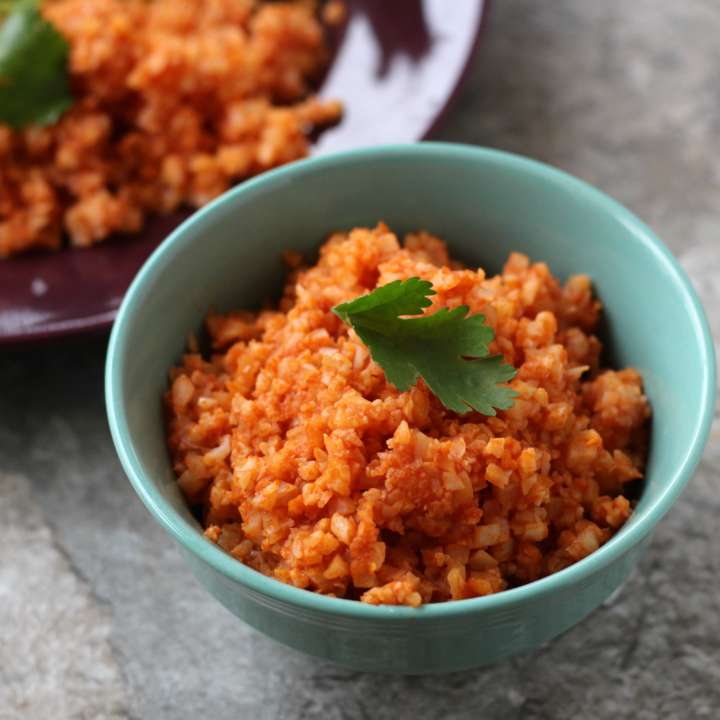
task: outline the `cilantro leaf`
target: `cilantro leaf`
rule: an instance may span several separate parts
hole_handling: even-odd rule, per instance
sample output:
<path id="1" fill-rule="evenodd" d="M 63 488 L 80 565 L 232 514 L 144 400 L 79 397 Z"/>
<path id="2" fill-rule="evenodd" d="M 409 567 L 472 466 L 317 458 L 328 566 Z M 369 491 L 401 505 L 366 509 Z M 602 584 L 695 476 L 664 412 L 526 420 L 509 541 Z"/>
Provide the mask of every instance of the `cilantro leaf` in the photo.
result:
<path id="1" fill-rule="evenodd" d="M 451 310 L 444 308 L 433 314 L 417 318 L 401 318 L 402 315 L 419 315 L 432 304 L 428 297 L 435 294 L 431 283 L 415 277 L 402 282 L 398 280 L 376 289 L 370 294 L 332 308 L 333 312 L 355 331 L 368 348 L 373 359 L 384 371 L 387 379 L 400 391 L 407 391 L 422 377 L 444 406 L 460 414 L 468 412 L 471 407 L 484 415 L 495 416 L 495 408 L 508 410 L 514 403 L 515 391 L 497 385 L 513 378 L 517 372 L 510 364 L 502 364 L 503 355 L 489 356 L 488 345 L 494 337 L 494 329 L 484 324 L 485 316 L 479 313 L 468 317 L 468 306 L 459 306 Z"/>
<path id="2" fill-rule="evenodd" d="M 74 99 L 69 89 L 69 76 L 68 67 L 69 45 L 64 36 L 48 21 L 41 14 L 36 3 L 26 0 L 15 7 L 0 27 L 0 123 L 5 123 L 16 129 L 20 129 L 30 124 L 40 125 L 54 122 L 73 104 Z"/>
<path id="3" fill-rule="evenodd" d="M 412 277 L 402 283 L 398 280 L 376 289 L 368 295 L 360 297 L 351 302 L 342 304 L 333 308 L 333 312 L 341 318 L 343 322 L 350 325 L 349 316 L 362 314 L 378 319 L 393 319 L 403 315 L 419 315 L 423 313 L 424 308 L 429 307 L 432 303 L 428 296 L 436 294 L 430 282 L 421 280 L 417 277 Z"/>

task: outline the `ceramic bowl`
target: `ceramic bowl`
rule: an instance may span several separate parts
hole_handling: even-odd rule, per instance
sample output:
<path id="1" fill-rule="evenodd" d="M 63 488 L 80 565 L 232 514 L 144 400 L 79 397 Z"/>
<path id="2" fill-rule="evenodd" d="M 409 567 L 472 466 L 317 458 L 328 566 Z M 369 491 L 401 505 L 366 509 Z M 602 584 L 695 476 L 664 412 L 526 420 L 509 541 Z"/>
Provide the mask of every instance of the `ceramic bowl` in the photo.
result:
<path id="1" fill-rule="evenodd" d="M 669 509 L 689 479 L 706 444 L 714 409 L 716 384 L 714 351 L 706 318 L 691 285 L 667 249 L 640 220 L 607 196 L 561 171 L 515 155 L 467 146 L 428 143 L 355 151 L 298 162 L 240 185 L 190 218 L 158 248 L 135 279 L 121 307 L 110 341 L 105 382 L 111 431 L 123 466 L 144 503 L 175 540 L 193 574 L 222 604 L 248 624 L 286 645 L 320 658 L 366 671 L 416 673 L 453 671 L 482 665 L 536 646 L 570 628 L 605 600 L 626 578 L 650 542 L 654 527 Z M 452 256 L 492 272 L 499 271 L 511 250 L 545 262 L 562 281 L 570 273 L 589 273 L 604 310 L 603 338 L 609 351 L 605 361 L 615 367 L 633 366 L 641 372 L 653 412 L 649 461 L 641 497 L 632 518 L 610 541 L 586 559 L 548 578 L 491 596 L 418 608 L 377 606 L 322 596 L 277 582 L 250 569 L 206 539 L 176 485 L 166 444 L 161 395 L 168 388 L 167 369 L 181 360 L 189 330 L 199 333 L 207 308 L 257 308 L 265 298 L 278 298 L 286 270 L 280 256 L 286 248 L 312 255 L 331 231 L 375 224 L 383 219 L 397 235 L 423 228 L 447 241 Z"/>

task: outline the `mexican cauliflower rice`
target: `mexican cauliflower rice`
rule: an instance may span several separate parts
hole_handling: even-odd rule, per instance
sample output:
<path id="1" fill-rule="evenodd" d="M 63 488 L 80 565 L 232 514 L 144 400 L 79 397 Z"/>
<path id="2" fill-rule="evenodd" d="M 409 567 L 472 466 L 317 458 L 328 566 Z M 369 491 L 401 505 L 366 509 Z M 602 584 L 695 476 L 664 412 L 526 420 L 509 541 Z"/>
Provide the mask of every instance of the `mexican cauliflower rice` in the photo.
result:
<path id="1" fill-rule="evenodd" d="M 424 232 L 406 236 L 403 246 L 382 222 L 376 229 L 333 234 L 323 246 L 316 267 L 304 268 L 298 255 L 287 253 L 292 270 L 278 310 L 208 315 L 207 325 L 216 353 L 209 362 L 193 351 L 170 374 L 172 386 L 166 395 L 169 445 L 180 487 L 199 512 L 208 538 L 255 570 L 299 588 L 373 604 L 417 605 L 489 595 L 558 572 L 594 552 L 624 524 L 632 512 L 625 484 L 643 475 L 650 410 L 638 371 L 600 369 L 601 344 L 593 333 L 600 311 L 587 276 L 575 275 L 562 286 L 545 265 L 513 252 L 500 275 L 488 278 L 483 270 L 464 269 L 450 261 L 444 243 Z M 519 393 L 513 407 L 490 418 L 473 411 L 461 416 L 444 408 L 421 379 L 411 392 L 400 393 L 389 383 L 358 337 L 331 312 L 333 306 L 351 300 L 389 282 L 416 276 L 431 281 L 437 293 L 426 313 L 465 304 L 496 330 L 489 352 L 502 354 L 518 371 L 509 386 Z"/>

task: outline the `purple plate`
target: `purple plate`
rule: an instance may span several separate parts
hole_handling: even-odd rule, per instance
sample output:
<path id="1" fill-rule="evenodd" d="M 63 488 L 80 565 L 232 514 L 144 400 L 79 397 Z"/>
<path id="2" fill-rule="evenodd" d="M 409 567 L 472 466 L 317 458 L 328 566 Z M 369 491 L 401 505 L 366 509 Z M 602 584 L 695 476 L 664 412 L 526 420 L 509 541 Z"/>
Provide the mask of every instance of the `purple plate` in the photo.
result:
<path id="1" fill-rule="evenodd" d="M 478 40 L 489 0 L 346 0 L 349 11 L 346 25 L 335 33 L 336 50 L 319 95 L 342 100 L 346 112 L 340 125 L 325 132 L 313 149 L 313 155 L 372 145 L 413 142 L 427 137 L 439 123 L 462 80 Z M 141 234 L 114 238 L 88 249 L 65 248 L 55 253 L 32 253 L 0 261 L 0 347 L 42 340 L 110 327 L 124 294 L 142 264 L 162 240 L 190 214 L 190 210 L 152 219 Z"/>

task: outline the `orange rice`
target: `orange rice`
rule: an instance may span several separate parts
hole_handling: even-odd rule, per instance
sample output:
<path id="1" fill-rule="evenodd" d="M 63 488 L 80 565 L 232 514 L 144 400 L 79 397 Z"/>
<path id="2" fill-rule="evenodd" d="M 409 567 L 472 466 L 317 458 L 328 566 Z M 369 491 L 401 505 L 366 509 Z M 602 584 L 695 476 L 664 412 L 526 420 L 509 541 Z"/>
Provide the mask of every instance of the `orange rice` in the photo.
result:
<path id="1" fill-rule="evenodd" d="M 338 102 L 323 103 L 307 94 L 328 60 L 323 31 L 314 2 L 261 2 L 253 0 L 58 0 L 44 4 L 41 10 L 69 40 L 72 90 L 78 101 L 55 125 L 16 131 L 0 123 L 0 258 L 33 248 L 60 248 L 65 233 L 74 246 L 90 246 L 111 234 L 141 231 L 148 215 L 171 211 L 183 204 L 202 206 L 244 178 L 308 155 L 308 134 L 313 128 L 337 121 L 342 110 Z"/>
<path id="2" fill-rule="evenodd" d="M 608 540 L 632 514 L 624 484 L 641 476 L 646 452 L 646 422 L 651 412 L 636 369 L 600 370 L 600 343 L 593 333 L 600 311 L 587 276 L 575 275 L 562 287 L 543 262 L 531 264 L 525 255 L 512 253 L 501 275 L 486 279 L 484 270 L 461 269 L 450 261 L 444 243 L 424 232 L 406 236 L 404 247 L 382 222 L 376 229 L 333 234 L 323 246 L 317 266 L 300 269 L 297 254 L 286 254 L 293 270 L 278 311 L 207 316 L 207 325 L 216 353 L 208 363 L 196 351 L 184 357 L 182 367 L 170 369 L 171 389 L 166 394 L 169 445 L 179 484 L 191 504 L 199 509 L 207 537 L 251 568 L 296 587 L 373 604 L 419 604 L 484 596 L 555 573 L 586 557 Z M 472 410 L 462 417 L 444 408 L 421 379 L 411 392 L 399 393 L 387 380 L 357 336 L 330 309 L 395 280 L 416 276 L 432 282 L 437 293 L 427 313 L 464 304 L 496 330 L 490 353 L 501 353 L 519 372 L 509 385 L 520 394 L 512 408 L 489 418 Z"/>

